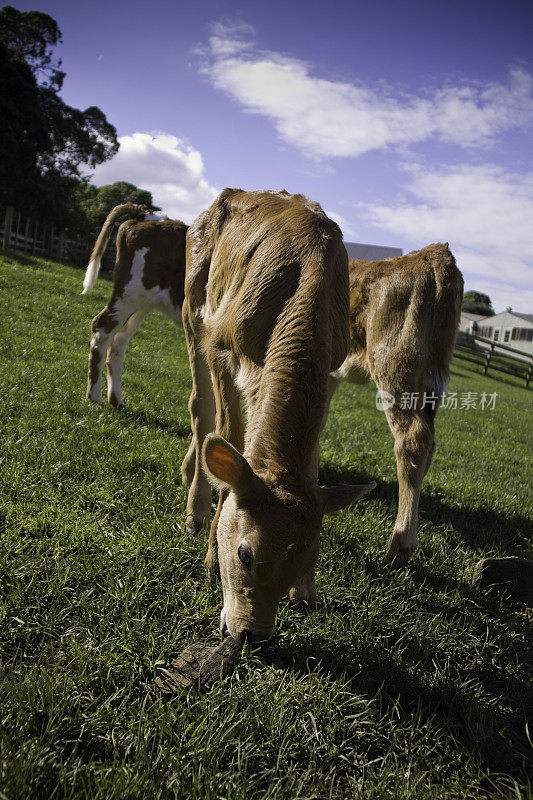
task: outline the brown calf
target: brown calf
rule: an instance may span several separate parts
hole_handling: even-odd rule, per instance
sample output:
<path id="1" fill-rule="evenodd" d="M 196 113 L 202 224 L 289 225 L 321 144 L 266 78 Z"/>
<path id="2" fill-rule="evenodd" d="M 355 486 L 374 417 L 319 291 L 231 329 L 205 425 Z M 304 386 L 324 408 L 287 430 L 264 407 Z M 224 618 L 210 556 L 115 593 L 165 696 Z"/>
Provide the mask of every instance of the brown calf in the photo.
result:
<path id="1" fill-rule="evenodd" d="M 169 220 L 143 206 L 128 203 L 115 207 L 108 216 L 95 244 L 85 276 L 83 294 L 95 284 L 101 259 L 113 227 L 118 221 L 122 221 L 117 234 L 113 289 L 109 304 L 93 319 L 89 359 L 87 398 L 93 402 L 100 402 L 102 391 L 102 370 L 104 355 L 107 351 L 107 379 L 108 400 L 115 407 L 124 407 L 121 377 L 125 354 L 129 342 L 144 318 L 152 310 L 160 310 L 180 325 L 185 271 L 185 241 L 187 226 L 179 221 Z"/>
<path id="2" fill-rule="evenodd" d="M 347 506 L 376 485 L 321 488 L 317 485 L 318 440 L 327 406 L 329 373 L 341 366 L 349 350 L 349 306 L 348 261 L 339 227 L 326 217 L 319 205 L 285 192 L 248 192 L 226 189 L 205 213 L 192 224 L 187 235 L 187 266 L 183 319 L 193 379 L 190 407 L 194 439 L 182 469 L 185 482 L 190 483 L 188 530 L 198 530 L 208 522 L 211 504 L 211 491 L 205 472 L 220 491 L 218 508 L 211 527 L 206 566 L 213 569 L 219 563 L 224 597 L 220 628 L 236 638 L 266 639 L 272 635 L 279 600 L 287 591 L 293 600 L 315 600 L 314 574 L 323 514 Z M 241 395 L 246 407 L 247 425 L 245 431 L 239 400 Z"/>
<path id="3" fill-rule="evenodd" d="M 463 289 L 463 279 L 447 244 L 433 244 L 421 250 L 396 258 L 379 261 L 350 261 L 350 315 L 351 345 L 349 355 L 341 367 L 333 374 L 330 386 L 330 398 L 341 379 L 361 384 L 373 379 L 382 393 L 384 410 L 394 438 L 399 486 L 399 510 L 385 562 L 400 566 L 406 564 L 417 544 L 418 520 L 418 505 L 422 481 L 430 465 L 434 446 L 434 422 L 438 402 L 449 381 L 449 367 L 459 320 Z M 417 396 L 417 407 L 410 409 L 411 401 L 406 395 Z"/>

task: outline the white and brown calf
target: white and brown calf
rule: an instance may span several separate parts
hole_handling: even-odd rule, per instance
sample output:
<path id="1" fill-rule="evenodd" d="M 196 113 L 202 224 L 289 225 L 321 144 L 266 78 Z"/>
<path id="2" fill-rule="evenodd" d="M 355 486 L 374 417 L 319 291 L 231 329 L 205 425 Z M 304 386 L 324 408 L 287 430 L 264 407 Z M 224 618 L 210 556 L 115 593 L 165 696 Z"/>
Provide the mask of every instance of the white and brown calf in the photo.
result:
<path id="1" fill-rule="evenodd" d="M 391 398 L 383 407 L 394 438 L 399 488 L 399 506 L 393 534 L 385 561 L 399 567 L 405 564 L 417 546 L 418 530 L 418 505 L 422 481 L 431 463 L 435 440 L 434 423 L 439 400 L 431 400 L 424 405 L 424 398 L 440 398 L 448 383 L 449 371 L 460 314 L 464 279 L 447 244 L 436 243 L 401 257 L 377 261 L 350 261 L 350 352 L 343 364 L 332 376 L 329 400 L 341 379 L 361 384 L 373 379 L 380 390 Z M 400 401 L 405 393 L 417 396 L 416 408 Z"/>
<path id="2" fill-rule="evenodd" d="M 339 229 L 316 204 L 285 192 L 248 192 L 228 189 L 190 226 L 187 236 L 187 265 L 183 319 L 193 379 L 190 407 L 194 439 L 183 466 L 184 481 L 190 482 L 187 525 L 190 532 L 202 528 L 210 520 L 211 490 L 206 474 L 220 491 L 218 508 L 211 527 L 206 565 L 211 569 L 219 565 L 224 597 L 220 628 L 236 638 L 267 639 L 272 635 L 279 601 L 288 592 L 291 599 L 313 601 L 316 596 L 314 577 L 323 514 L 345 507 L 376 485 L 319 488 L 317 481 L 318 440 L 327 406 L 329 373 L 340 367 L 350 350 L 348 260 Z M 241 413 L 240 397 L 246 406 L 246 430 Z"/>
<path id="3" fill-rule="evenodd" d="M 180 221 L 168 219 L 141 206 L 128 203 L 116 207 L 110 212 L 95 244 L 86 273 L 83 294 L 95 284 L 101 259 L 113 227 L 118 221 L 122 221 L 117 234 L 115 262 L 112 293 L 109 303 L 93 320 L 89 359 L 87 394 L 89 400 L 96 403 L 101 402 L 102 388 L 102 370 L 104 357 L 107 352 L 107 394 L 109 402 L 116 407 L 124 407 L 122 388 L 122 370 L 127 346 L 146 315 L 153 310 L 160 310 L 180 325 L 184 290 L 186 225 Z"/>

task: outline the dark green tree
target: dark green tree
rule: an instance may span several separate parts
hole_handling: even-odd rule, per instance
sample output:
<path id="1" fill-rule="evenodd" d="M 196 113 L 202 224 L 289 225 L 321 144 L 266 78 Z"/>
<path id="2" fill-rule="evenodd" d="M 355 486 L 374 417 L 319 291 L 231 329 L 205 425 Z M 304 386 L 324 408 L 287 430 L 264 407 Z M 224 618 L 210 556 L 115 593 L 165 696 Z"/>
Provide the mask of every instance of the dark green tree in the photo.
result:
<path id="1" fill-rule="evenodd" d="M 493 316 L 495 313 L 490 299 L 488 295 L 475 291 L 468 291 L 463 295 L 462 309 L 463 311 L 486 316 Z"/>
<path id="2" fill-rule="evenodd" d="M 41 177 L 38 165 L 39 155 L 49 147 L 49 136 L 46 119 L 40 106 L 38 87 L 30 67 L 23 61 L 13 61 L 0 40 L 0 115 L 2 122 L 2 133 L 0 137 L 0 203 L 7 204 L 16 202 L 25 206 L 32 203 L 36 185 Z"/>
<path id="3" fill-rule="evenodd" d="M 72 190 L 71 178 L 82 179 L 84 169 L 94 167 L 112 157 L 118 150 L 116 131 L 99 108 L 93 106 L 82 111 L 66 104 L 59 96 L 65 75 L 61 68 L 61 60 L 54 57 L 54 49 L 61 41 L 61 34 L 56 22 L 48 15 L 38 11 L 25 12 L 6 6 L 0 10 L 0 63 L 2 67 L 0 86 L 0 117 L 8 133 L 7 142 L 15 142 L 20 160 L 15 169 L 13 153 L 5 143 L 0 149 L 0 202 L 18 204 L 27 210 L 37 212 L 44 218 L 53 219 L 58 225 L 65 222 L 55 216 L 59 206 L 66 206 L 67 197 L 58 197 L 57 193 L 69 194 Z M 33 189 L 28 197 L 28 185 Z"/>
<path id="4" fill-rule="evenodd" d="M 91 238 L 96 236 L 110 211 L 116 206 L 129 201 L 147 206 L 152 209 L 158 209 L 154 206 L 151 192 L 143 190 L 128 182 L 121 181 L 116 183 L 97 187 L 91 184 L 78 182 L 78 186 L 73 192 L 72 196 L 73 206 L 76 210 L 76 217 L 72 220 L 67 228 L 78 236 Z"/>
<path id="5" fill-rule="evenodd" d="M 102 186 L 98 188 L 94 204 L 88 210 L 97 226 L 101 226 L 109 213 L 115 206 L 127 202 L 132 202 L 138 204 L 145 205 L 153 210 L 154 208 L 152 195 L 150 191 L 140 189 L 133 184 L 125 181 L 119 181 L 112 184 Z"/>
<path id="6" fill-rule="evenodd" d="M 22 12 L 10 6 L 6 6 L 0 10 L 0 39 L 7 45 L 12 59 L 17 62 L 24 62 L 41 85 L 48 87 L 57 91 L 61 89 L 65 74 L 61 69 L 61 62 L 59 58 L 54 59 L 53 48 L 63 41 L 56 21 L 48 15 L 39 11 Z"/>

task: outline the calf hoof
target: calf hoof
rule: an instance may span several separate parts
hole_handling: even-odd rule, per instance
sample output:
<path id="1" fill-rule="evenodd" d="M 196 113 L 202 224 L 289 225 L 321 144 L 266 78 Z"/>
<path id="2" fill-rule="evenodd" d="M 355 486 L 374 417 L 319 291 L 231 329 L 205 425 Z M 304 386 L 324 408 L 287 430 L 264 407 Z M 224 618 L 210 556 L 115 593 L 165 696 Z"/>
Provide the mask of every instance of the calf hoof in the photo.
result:
<path id="1" fill-rule="evenodd" d="M 289 596 L 289 600 L 290 606 L 296 610 L 304 612 L 314 612 L 317 608 L 317 599 L 310 599 L 299 597 L 293 597 Z"/>
<path id="2" fill-rule="evenodd" d="M 191 537 L 195 536 L 202 531 L 202 529 L 207 525 L 197 519 L 191 514 L 189 514 L 186 519 L 185 524 L 185 534 Z"/>
<path id="3" fill-rule="evenodd" d="M 87 401 L 95 405 L 102 405 L 102 398 L 100 397 L 92 396 L 88 393 L 86 396 Z"/>
<path id="4" fill-rule="evenodd" d="M 317 599 L 316 590 L 310 590 L 305 587 L 299 586 L 293 586 L 289 592 L 289 601 L 291 605 L 309 610 L 314 610 L 317 605 Z"/>
<path id="5" fill-rule="evenodd" d="M 204 561 L 204 566 L 210 576 L 218 577 L 220 574 L 220 570 L 218 556 L 217 552 L 211 548 L 209 548 Z"/>
<path id="6" fill-rule="evenodd" d="M 388 551 L 382 561 L 382 564 L 397 569 L 405 567 L 408 563 L 414 551 L 415 547 L 406 547 L 402 545 L 397 534 L 394 534 L 391 540 Z"/>
<path id="7" fill-rule="evenodd" d="M 118 400 L 114 394 L 112 394 L 109 398 L 109 402 L 112 407 L 118 410 L 122 410 L 126 408 L 126 406 L 123 400 Z"/>

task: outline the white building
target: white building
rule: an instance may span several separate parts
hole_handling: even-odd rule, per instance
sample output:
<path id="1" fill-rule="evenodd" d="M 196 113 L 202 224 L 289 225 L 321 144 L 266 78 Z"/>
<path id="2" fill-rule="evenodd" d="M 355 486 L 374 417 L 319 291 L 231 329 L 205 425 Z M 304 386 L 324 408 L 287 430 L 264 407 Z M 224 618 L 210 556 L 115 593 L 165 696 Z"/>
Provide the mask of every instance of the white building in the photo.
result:
<path id="1" fill-rule="evenodd" d="M 469 312 L 461 311 L 459 326 L 459 330 L 468 334 L 479 333 L 479 322 L 485 319 L 485 315 L 476 314 Z"/>
<path id="2" fill-rule="evenodd" d="M 510 307 L 503 312 L 490 317 L 486 317 L 477 322 L 479 335 L 497 342 L 508 345 L 524 352 L 533 354 L 533 315 L 515 312 Z"/>

